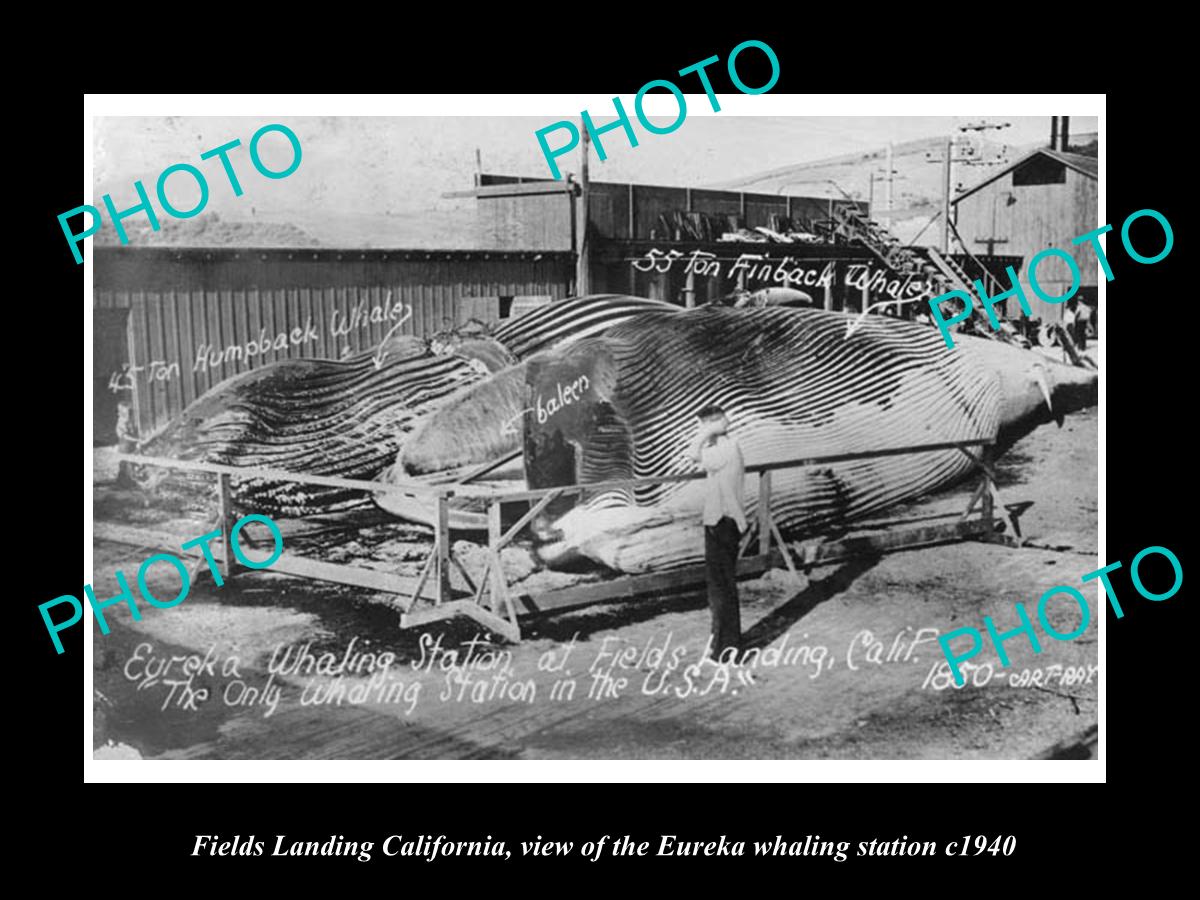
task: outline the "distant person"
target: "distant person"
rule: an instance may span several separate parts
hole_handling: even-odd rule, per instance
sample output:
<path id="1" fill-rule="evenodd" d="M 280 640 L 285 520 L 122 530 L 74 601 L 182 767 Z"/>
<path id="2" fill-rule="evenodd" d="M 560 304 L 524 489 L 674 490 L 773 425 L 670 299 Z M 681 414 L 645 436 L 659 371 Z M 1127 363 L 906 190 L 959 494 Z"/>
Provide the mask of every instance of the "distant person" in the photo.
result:
<path id="1" fill-rule="evenodd" d="M 741 647 L 740 611 L 736 580 L 736 567 L 740 538 L 747 527 L 743 496 L 745 472 L 743 456 L 739 445 L 728 434 L 730 424 L 723 409 L 715 404 L 702 408 L 697 415 L 699 422 L 698 433 L 690 448 L 690 455 L 706 472 L 704 512 L 706 576 L 712 633 L 709 658 L 720 663 L 738 663 Z"/>
<path id="2" fill-rule="evenodd" d="M 1063 326 L 1078 350 L 1086 350 L 1088 321 L 1090 317 L 1090 308 L 1079 300 L 1076 295 L 1066 301 L 1063 313 Z"/>
<path id="3" fill-rule="evenodd" d="M 121 454 L 132 454 L 137 453 L 139 446 L 137 428 L 134 420 L 132 408 L 129 403 L 119 402 L 117 406 L 117 419 L 115 430 L 118 440 L 117 451 Z M 137 487 L 129 462 L 121 461 L 118 466 L 116 485 L 121 488 L 130 488 Z"/>
<path id="4" fill-rule="evenodd" d="M 1061 324 L 1064 329 L 1071 337 L 1074 341 L 1074 330 L 1077 314 L 1078 303 L 1077 298 L 1073 297 L 1066 301 L 1063 307 Z"/>
<path id="5" fill-rule="evenodd" d="M 1086 347 L 1088 336 L 1088 328 L 1092 315 L 1092 309 L 1082 298 L 1077 304 L 1073 336 L 1077 346 L 1082 352 Z"/>

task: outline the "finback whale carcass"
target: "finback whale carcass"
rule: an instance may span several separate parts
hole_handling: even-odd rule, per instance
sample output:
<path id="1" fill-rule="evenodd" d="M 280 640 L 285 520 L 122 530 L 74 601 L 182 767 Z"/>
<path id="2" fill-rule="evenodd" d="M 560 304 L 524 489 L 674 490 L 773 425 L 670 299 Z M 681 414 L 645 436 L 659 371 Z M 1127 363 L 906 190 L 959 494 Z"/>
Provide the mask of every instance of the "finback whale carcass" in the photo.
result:
<path id="1" fill-rule="evenodd" d="M 1097 373 L 1055 364 L 1034 353 L 986 339 L 963 338 L 951 351 L 935 330 L 913 323 L 871 315 L 847 338 L 848 315 L 811 308 L 704 308 L 653 310 L 629 317 L 598 334 L 543 353 L 458 394 L 412 433 L 401 457 L 430 465 L 429 446 L 447 442 L 450 423 L 470 421 L 474 427 L 497 432 L 516 409 L 523 424 L 524 469 L 529 488 L 678 474 L 695 471 L 686 453 L 699 407 L 714 402 L 726 409 L 747 464 L 911 445 L 983 438 L 997 440 L 1000 451 L 1038 425 L 1097 402 Z M 703 544 L 698 530 L 703 484 L 682 482 L 629 490 L 597 492 L 558 502 L 538 524 L 539 553 L 551 566 L 584 556 L 626 573 L 698 562 Z M 784 531 L 799 535 L 845 525 L 954 482 L 972 470 L 971 460 L 955 449 L 776 471 L 773 476 L 773 516 Z M 459 463 L 483 463 L 489 440 L 477 435 L 478 458 L 466 451 Z M 746 500 L 751 510 L 758 499 L 754 477 L 746 478 Z M 506 402 L 491 416 L 501 381 Z"/>

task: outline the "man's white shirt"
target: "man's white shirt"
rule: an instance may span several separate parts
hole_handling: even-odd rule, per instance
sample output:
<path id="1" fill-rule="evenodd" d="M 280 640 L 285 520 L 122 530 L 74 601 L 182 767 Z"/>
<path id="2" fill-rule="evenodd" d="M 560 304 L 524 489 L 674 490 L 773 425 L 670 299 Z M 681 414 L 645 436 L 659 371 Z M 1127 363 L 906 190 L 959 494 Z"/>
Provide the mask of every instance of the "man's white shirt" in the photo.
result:
<path id="1" fill-rule="evenodd" d="M 703 521 L 705 525 L 716 525 L 723 516 L 728 516 L 736 522 L 741 533 L 748 528 L 744 507 L 744 463 L 741 451 L 737 443 L 724 435 L 719 435 L 714 442 L 701 448 L 701 463 L 707 474 Z"/>

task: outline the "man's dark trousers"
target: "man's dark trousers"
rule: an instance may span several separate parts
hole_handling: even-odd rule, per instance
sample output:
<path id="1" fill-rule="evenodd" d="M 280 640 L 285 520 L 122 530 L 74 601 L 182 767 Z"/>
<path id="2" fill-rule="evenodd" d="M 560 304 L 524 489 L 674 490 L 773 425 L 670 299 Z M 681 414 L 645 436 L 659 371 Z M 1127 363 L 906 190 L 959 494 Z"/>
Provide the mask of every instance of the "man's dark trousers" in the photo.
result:
<path id="1" fill-rule="evenodd" d="M 724 516 L 714 525 L 705 525 L 705 548 L 708 597 L 712 622 L 712 656 L 719 660 L 724 651 L 731 647 L 740 652 L 741 639 L 740 614 L 736 581 L 736 566 L 740 533 L 737 523 L 730 517 Z"/>

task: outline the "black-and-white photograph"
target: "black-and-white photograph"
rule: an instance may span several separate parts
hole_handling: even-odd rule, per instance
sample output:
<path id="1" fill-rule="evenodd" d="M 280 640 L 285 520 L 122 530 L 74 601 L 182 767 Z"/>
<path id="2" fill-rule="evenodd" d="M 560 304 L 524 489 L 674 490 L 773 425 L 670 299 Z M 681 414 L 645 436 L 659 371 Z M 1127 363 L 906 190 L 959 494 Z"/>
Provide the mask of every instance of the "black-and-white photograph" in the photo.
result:
<path id="1" fill-rule="evenodd" d="M 1100 123 L 1095 115 L 695 116 L 671 133 L 603 129 L 575 116 L 101 116 L 92 120 L 93 207 L 64 222 L 64 253 L 91 254 L 93 530 L 90 633 L 95 759 L 685 759 L 988 760 L 1097 758 L 1099 610 L 1072 599 L 1098 555 L 1100 301 L 1097 231 Z M 43 611 L 52 640 L 68 611 Z"/>

